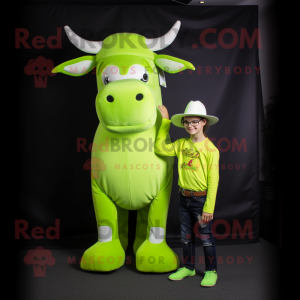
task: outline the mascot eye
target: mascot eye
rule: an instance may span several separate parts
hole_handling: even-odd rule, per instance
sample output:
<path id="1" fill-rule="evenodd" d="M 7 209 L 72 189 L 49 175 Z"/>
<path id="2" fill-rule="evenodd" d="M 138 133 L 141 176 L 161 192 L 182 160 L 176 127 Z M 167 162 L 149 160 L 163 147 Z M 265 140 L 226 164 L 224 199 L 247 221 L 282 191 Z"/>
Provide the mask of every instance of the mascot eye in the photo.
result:
<path id="1" fill-rule="evenodd" d="M 149 78 L 148 79 L 148 74 L 146 73 L 144 73 L 142 79 L 141 77 L 141 81 L 146 82 L 147 82 Z"/>
<path id="2" fill-rule="evenodd" d="M 108 78 L 105 74 L 104 83 L 106 86 L 109 82 L 109 76 Z"/>

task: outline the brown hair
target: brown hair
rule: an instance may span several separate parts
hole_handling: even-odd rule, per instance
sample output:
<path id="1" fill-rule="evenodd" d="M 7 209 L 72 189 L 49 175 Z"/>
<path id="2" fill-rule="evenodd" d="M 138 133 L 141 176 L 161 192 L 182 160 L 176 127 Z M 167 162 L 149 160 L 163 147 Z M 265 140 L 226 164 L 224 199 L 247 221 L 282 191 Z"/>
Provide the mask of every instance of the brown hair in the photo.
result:
<path id="1" fill-rule="evenodd" d="M 207 135 L 204 133 L 208 130 L 209 126 L 209 120 L 203 117 L 197 116 L 194 117 L 200 117 L 200 120 L 206 119 L 206 123 L 203 127 L 203 133 L 206 138 L 207 138 Z M 184 117 L 182 117 L 181 122 L 182 126 L 183 125 Z"/>

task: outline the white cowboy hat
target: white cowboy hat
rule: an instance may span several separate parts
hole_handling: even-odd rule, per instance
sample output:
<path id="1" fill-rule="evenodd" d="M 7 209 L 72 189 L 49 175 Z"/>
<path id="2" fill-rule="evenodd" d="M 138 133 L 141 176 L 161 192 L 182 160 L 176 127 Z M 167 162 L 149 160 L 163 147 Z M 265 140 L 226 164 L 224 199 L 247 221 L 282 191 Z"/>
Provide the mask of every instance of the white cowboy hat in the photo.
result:
<path id="1" fill-rule="evenodd" d="M 216 124 L 219 120 L 217 117 L 213 116 L 207 115 L 206 109 L 202 102 L 198 101 L 200 100 L 196 100 L 194 101 L 190 101 L 186 107 L 186 108 L 183 114 L 176 114 L 171 117 L 171 121 L 175 126 L 184 128 L 184 127 L 181 123 L 181 121 L 182 117 L 187 116 L 194 116 L 205 117 L 209 122 L 209 126 Z"/>

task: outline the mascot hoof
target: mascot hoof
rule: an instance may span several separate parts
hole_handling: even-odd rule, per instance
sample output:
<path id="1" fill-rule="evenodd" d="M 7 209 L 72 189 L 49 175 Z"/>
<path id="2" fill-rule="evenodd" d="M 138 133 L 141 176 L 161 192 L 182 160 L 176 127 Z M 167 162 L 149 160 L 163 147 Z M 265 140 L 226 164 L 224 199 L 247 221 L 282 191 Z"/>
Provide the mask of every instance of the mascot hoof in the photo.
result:
<path id="1" fill-rule="evenodd" d="M 124 264 L 125 258 L 125 252 L 121 245 L 120 241 L 121 240 L 117 239 L 109 242 L 97 242 L 92 246 L 85 251 L 82 257 L 80 265 L 81 268 L 88 271 L 95 271 L 106 272 L 118 269 Z"/>
<path id="2" fill-rule="evenodd" d="M 160 273 L 173 271 L 178 269 L 180 265 L 179 259 L 176 253 L 166 244 L 165 240 L 158 244 L 152 244 L 149 240 L 145 240 L 142 245 L 138 249 L 136 255 L 136 267 L 138 271 L 145 272 L 153 272 Z"/>

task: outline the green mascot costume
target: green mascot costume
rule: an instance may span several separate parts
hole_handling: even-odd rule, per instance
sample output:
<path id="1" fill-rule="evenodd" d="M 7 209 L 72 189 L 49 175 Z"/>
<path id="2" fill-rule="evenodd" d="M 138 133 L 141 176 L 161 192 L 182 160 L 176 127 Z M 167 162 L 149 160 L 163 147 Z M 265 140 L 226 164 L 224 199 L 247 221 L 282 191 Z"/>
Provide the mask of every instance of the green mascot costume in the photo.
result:
<path id="1" fill-rule="evenodd" d="M 53 74 L 58 72 L 73 76 L 82 76 L 96 67 L 98 93 L 96 97 L 96 111 L 100 122 L 93 141 L 91 164 L 91 178 L 92 194 L 98 230 L 98 241 L 84 252 L 81 262 L 81 269 L 92 271 L 110 271 L 120 268 L 125 262 L 125 252 L 128 242 L 128 210 L 137 210 L 137 220 L 134 247 L 137 270 L 144 272 L 169 272 L 179 268 L 179 257 L 166 243 L 166 222 L 172 185 L 173 167 L 173 157 L 161 156 L 154 153 L 155 140 L 161 123 L 162 118 L 157 105 L 162 105 L 160 85 L 165 86 L 164 72 L 175 73 L 188 69 L 195 70 L 194 66 L 189 62 L 169 56 L 155 53 L 171 44 L 175 38 L 180 26 L 180 21 L 177 21 L 168 33 L 159 38 L 149 39 L 135 33 L 119 33 L 110 35 L 102 41 L 88 41 L 78 36 L 66 25 L 65 30 L 70 41 L 79 49 L 94 56 L 84 56 L 63 63 L 53 69 Z M 170 142 L 169 135 L 166 142 Z"/>

